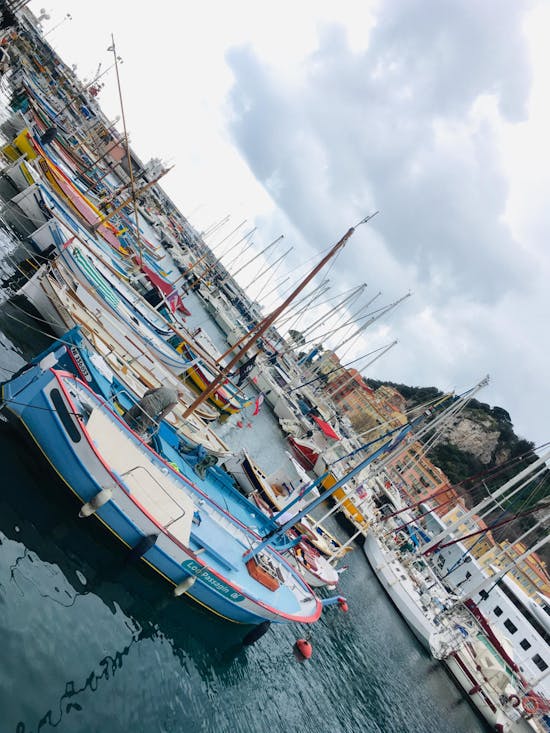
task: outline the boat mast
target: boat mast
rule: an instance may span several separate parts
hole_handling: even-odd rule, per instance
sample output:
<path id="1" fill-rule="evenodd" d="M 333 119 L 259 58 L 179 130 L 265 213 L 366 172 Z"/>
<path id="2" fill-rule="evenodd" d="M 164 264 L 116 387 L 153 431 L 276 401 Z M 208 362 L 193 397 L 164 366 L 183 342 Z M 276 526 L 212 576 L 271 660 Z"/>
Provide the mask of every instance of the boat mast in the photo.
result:
<path id="1" fill-rule="evenodd" d="M 324 324 L 329 318 L 333 316 L 349 302 L 350 306 L 362 294 L 367 287 L 367 283 L 363 283 L 352 290 L 352 292 L 347 294 L 346 297 L 334 305 L 330 313 L 324 313 L 321 317 L 317 319 L 306 328 L 302 330 L 302 334 L 305 338 L 310 335 L 318 325 Z M 332 298 L 325 302 L 326 305 Z"/>
<path id="2" fill-rule="evenodd" d="M 362 367 L 362 370 L 365 370 L 383 356 L 398 343 L 398 340 L 395 340 L 390 344 L 375 351 L 379 352 L 375 357 Z M 344 381 L 344 383 L 337 387 L 337 389 L 332 393 L 329 387 L 328 394 L 332 400 L 338 394 L 350 383 L 354 380 L 354 375 L 350 375 L 348 379 Z"/>
<path id="3" fill-rule="evenodd" d="M 281 235 L 259 252 L 238 269 L 236 272 L 230 275 L 233 279 L 244 269 L 248 266 L 264 253 L 270 249 L 281 240 L 284 238 L 284 234 Z"/>
<path id="4" fill-rule="evenodd" d="M 411 296 L 410 292 L 394 302 L 380 309 L 377 313 L 373 314 L 371 318 L 360 326 L 356 331 L 346 338 L 333 349 L 335 351 L 341 348 L 357 336 L 380 318 L 390 312 L 406 299 Z"/>
<path id="5" fill-rule="evenodd" d="M 353 234 L 357 226 L 367 222 L 379 212 L 376 213 L 366 217 L 355 226 L 350 228 L 285 300 L 285 301 L 260 323 L 257 329 L 249 334 L 250 338 L 245 343 L 240 351 L 230 361 L 204 392 L 199 395 L 183 414 L 183 418 L 186 418 L 222 384 L 231 370 L 238 362 L 242 353 L 244 353 L 265 333 L 284 310 L 295 299 L 326 264 L 339 251 L 343 248 L 348 240 Z"/>
<path id="6" fill-rule="evenodd" d="M 493 581 L 493 585 L 499 582 L 512 568 L 542 547 L 550 540 L 550 536 L 547 535 L 540 540 L 515 559 L 506 565 L 494 575 L 486 576 L 482 582 L 477 585 L 464 596 L 459 599 L 463 602 L 476 596 L 484 587 L 488 581 Z M 521 542 L 528 534 L 548 520 L 549 515 L 546 516 L 534 525 L 521 536 L 514 544 Z M 503 552 L 496 556 L 498 557 L 504 553 Z"/>
<path id="7" fill-rule="evenodd" d="M 544 464 L 550 459 L 550 451 L 547 452 L 510 479 L 500 488 L 487 498 L 483 500 L 475 506 L 464 515 L 448 526 L 434 538 L 422 548 L 424 555 L 435 549 L 445 537 L 482 510 L 486 508 L 489 504 L 505 494 L 507 491 Z"/>
<path id="8" fill-rule="evenodd" d="M 255 227 L 242 237 L 233 245 L 225 252 L 219 256 L 219 260 L 228 273 L 229 269 L 241 256 L 251 248 L 254 244 L 253 240 L 250 241 L 238 255 L 225 265 L 223 262 L 223 258 L 227 256 L 235 250 L 243 241 L 247 240 L 252 237 L 257 228 Z M 226 278 L 220 282 L 222 285 L 225 282 Z"/>
<path id="9" fill-rule="evenodd" d="M 111 34 L 112 43 L 109 50 L 113 51 L 114 62 L 121 113 L 127 158 L 134 208 L 135 225 L 139 259 L 140 266 L 143 261 L 142 254 L 142 246 L 140 233 L 138 208 L 136 198 L 135 183 L 131 159 L 130 148 L 128 141 L 128 137 L 121 85 L 118 64 L 118 58 L 115 45 L 114 35 Z"/>

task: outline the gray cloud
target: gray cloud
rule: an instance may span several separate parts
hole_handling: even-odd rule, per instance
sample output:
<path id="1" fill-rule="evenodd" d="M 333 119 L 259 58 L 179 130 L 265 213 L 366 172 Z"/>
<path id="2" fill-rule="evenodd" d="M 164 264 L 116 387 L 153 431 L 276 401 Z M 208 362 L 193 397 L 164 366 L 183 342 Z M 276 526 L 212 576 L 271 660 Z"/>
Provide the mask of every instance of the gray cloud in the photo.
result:
<path id="1" fill-rule="evenodd" d="M 303 260 L 327 246 L 363 215 L 380 208 L 381 216 L 358 232 L 330 274 L 337 290 L 368 280 L 371 293 L 383 288 L 386 303 L 412 288 L 416 296 L 395 314 L 389 324 L 370 331 L 357 351 L 361 354 L 398 334 L 400 355 L 377 363 L 371 375 L 411 383 L 463 388 L 488 371 L 493 371 L 493 386 L 482 399 L 496 399 L 518 416 L 519 429 L 532 425 L 545 438 L 546 422 L 537 419 L 537 375 L 549 372 L 550 358 L 537 332 L 541 328 L 540 313 L 547 313 L 548 300 L 544 280 L 548 267 L 541 253 L 515 240 L 505 221 L 509 185 L 500 164 L 497 133 L 500 122 L 514 123 L 526 119 L 531 73 L 522 24 L 529 5 L 506 0 L 479 3 L 473 0 L 437 1 L 397 0 L 382 3 L 364 51 L 352 50 L 343 27 L 332 26 L 322 29 L 317 48 L 289 82 L 264 65 L 252 46 L 231 49 L 226 58 L 236 79 L 228 100 L 230 133 L 255 176 L 270 193 L 279 209 L 265 229 L 275 235 L 284 230 Z M 532 236 L 547 230 L 539 206 L 531 218 Z M 527 370 L 531 390 L 517 392 Z"/>
<path id="2" fill-rule="evenodd" d="M 444 299 L 448 292 L 469 292 L 479 299 L 492 301 L 500 296 L 503 282 L 520 288 L 528 276 L 525 266 L 518 266 L 513 238 L 502 222 L 508 189 L 501 171 L 490 121 L 475 115 L 475 102 L 488 94 L 495 98 L 500 113 L 511 121 L 524 118 L 530 77 L 520 15 L 525 11 L 516 2 L 411 2 L 383 3 L 366 51 L 354 54 L 341 27 L 325 28 L 316 51 L 307 61 L 302 75 L 292 88 L 272 76 L 250 48 L 233 49 L 227 56 L 236 81 L 230 97 L 232 135 L 254 172 L 308 243 L 321 243 L 375 206 L 384 212 L 377 225 L 390 252 L 400 262 L 414 267 L 421 282 L 440 281 L 445 292 L 434 292 L 434 297 Z"/>

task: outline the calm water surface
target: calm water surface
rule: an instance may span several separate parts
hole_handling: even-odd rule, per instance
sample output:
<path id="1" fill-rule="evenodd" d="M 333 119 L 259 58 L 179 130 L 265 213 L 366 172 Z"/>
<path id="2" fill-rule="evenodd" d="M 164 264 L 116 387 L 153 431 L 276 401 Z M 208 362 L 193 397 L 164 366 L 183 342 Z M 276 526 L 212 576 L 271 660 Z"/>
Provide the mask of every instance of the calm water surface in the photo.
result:
<path id="1" fill-rule="evenodd" d="M 62 733 L 193 733 L 197 732 L 404 733 L 476 733 L 485 730 L 438 664 L 430 660 L 400 619 L 372 574 L 360 548 L 348 556 L 349 570 L 341 577 L 341 590 L 351 603 L 348 615 L 329 609 L 314 627 L 275 626 L 253 647 L 242 648 L 241 641 L 247 629 L 217 620 L 183 599 L 172 599 L 169 588 L 140 566 L 129 564 L 122 553 L 95 523 L 77 520 L 78 508 L 24 439 L 0 424 L 0 460 L 2 467 L 0 504 L 0 733 L 36 733 L 56 730 Z M 18 305 L 6 302 L 7 291 L 0 291 L 0 380 L 6 378 L 48 343 L 47 338 L 26 324 Z M 261 462 L 269 471 L 278 467 L 285 448 L 266 405 L 250 428 L 228 425 L 222 427 L 232 446 L 245 442 L 250 449 L 261 451 Z M 315 651 L 310 662 L 299 664 L 291 653 L 294 640 L 309 633 Z M 3 278 L 11 269 L 12 239 L 0 232 L 1 270 Z M 205 320 L 193 298 L 194 319 Z"/>

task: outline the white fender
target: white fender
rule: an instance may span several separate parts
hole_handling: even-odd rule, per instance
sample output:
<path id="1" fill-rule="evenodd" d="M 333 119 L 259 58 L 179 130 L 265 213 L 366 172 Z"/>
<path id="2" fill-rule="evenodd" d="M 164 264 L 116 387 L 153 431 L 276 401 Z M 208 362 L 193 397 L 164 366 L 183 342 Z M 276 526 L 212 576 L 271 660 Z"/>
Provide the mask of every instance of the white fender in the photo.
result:
<path id="1" fill-rule="evenodd" d="M 81 507 L 79 514 L 79 518 L 85 518 L 94 514 L 98 509 L 109 501 L 112 497 L 112 489 L 108 488 L 105 488 L 100 491 L 88 502 Z"/>
<path id="2" fill-rule="evenodd" d="M 173 592 L 174 596 L 178 597 L 186 592 L 193 586 L 196 581 L 196 577 L 192 576 L 188 576 L 187 578 L 180 583 L 175 587 Z"/>

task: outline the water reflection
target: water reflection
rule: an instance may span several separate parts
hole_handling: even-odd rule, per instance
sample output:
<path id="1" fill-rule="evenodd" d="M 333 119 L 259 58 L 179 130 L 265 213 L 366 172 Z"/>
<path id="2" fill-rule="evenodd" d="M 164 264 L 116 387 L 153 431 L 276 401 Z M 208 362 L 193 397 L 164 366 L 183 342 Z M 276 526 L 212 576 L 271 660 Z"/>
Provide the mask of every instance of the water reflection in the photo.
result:
<path id="1" fill-rule="evenodd" d="M 89 690 L 94 694 L 99 688 L 102 680 L 108 681 L 114 677 L 118 670 L 122 669 L 124 657 L 128 655 L 132 646 L 138 643 L 142 638 L 152 638 L 153 634 L 146 637 L 145 632 L 141 632 L 135 637 L 121 650 L 100 660 L 96 668 L 91 671 L 81 686 L 77 688 L 74 680 L 67 681 L 63 692 L 55 705 L 55 711 L 51 708 L 39 719 L 36 728 L 26 726 L 25 721 L 20 721 L 16 724 L 15 733 L 32 733 L 40 731 L 47 725 L 54 728 L 59 726 L 64 716 L 70 714 L 73 710 L 81 712 L 84 708 L 80 703 L 72 699 Z"/>

